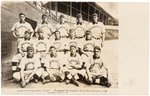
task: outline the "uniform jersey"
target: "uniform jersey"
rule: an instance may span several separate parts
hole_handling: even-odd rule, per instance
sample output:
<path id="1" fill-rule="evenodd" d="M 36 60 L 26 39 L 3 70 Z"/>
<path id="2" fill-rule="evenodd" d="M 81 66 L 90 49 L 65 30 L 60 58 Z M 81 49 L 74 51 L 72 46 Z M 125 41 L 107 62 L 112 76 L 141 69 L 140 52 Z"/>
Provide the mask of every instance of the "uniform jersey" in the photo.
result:
<path id="1" fill-rule="evenodd" d="M 26 40 L 24 39 L 20 39 L 19 42 L 18 46 L 19 52 L 26 52 L 27 51 L 27 47 L 30 46 L 34 47 L 35 49 L 35 44 L 34 46 L 35 42 L 33 39 Z"/>
<path id="2" fill-rule="evenodd" d="M 35 47 L 37 52 L 42 52 L 40 51 L 48 52 L 50 46 L 49 41 L 48 39 L 44 39 L 42 40 L 36 40 L 36 42 Z"/>
<path id="3" fill-rule="evenodd" d="M 66 57 L 67 58 L 67 62 L 66 67 L 69 69 L 74 69 L 70 66 L 73 65 L 82 65 L 82 61 L 80 56 L 77 52 L 75 57 L 71 56 L 71 54 L 69 52 Z"/>
<path id="4" fill-rule="evenodd" d="M 40 63 L 39 58 L 38 60 L 36 55 L 35 55 L 31 58 L 26 57 L 28 56 L 23 57 L 21 61 L 19 66 L 18 67 L 25 70 L 25 71 L 28 70 L 34 70 L 34 68 L 40 67 Z"/>
<path id="5" fill-rule="evenodd" d="M 56 29 L 59 31 L 60 31 L 61 37 L 65 38 L 69 36 L 68 35 L 69 25 L 65 23 L 63 24 L 58 24 Z"/>
<path id="6" fill-rule="evenodd" d="M 44 33 L 44 37 L 49 39 L 52 34 L 53 31 L 54 33 L 54 29 L 52 25 L 47 23 L 42 23 L 44 24 L 38 24 L 38 25 L 35 30 L 37 33 L 38 29 L 42 29 Z"/>
<path id="7" fill-rule="evenodd" d="M 103 33 L 105 33 L 105 27 L 103 23 L 101 22 L 96 23 L 98 24 L 89 23 L 87 26 L 88 30 L 90 30 L 92 34 L 92 36 L 96 39 L 101 39 Z"/>
<path id="8" fill-rule="evenodd" d="M 61 66 L 60 63 L 61 65 L 60 59 L 58 55 L 55 57 L 50 57 L 50 54 L 47 54 L 46 57 L 45 67 L 49 68 L 50 69 L 58 69 L 58 71 Z"/>
<path id="9" fill-rule="evenodd" d="M 76 34 L 77 39 L 78 38 L 83 38 L 85 34 L 86 29 L 86 25 L 84 24 L 80 25 L 82 24 L 75 24 L 73 27 L 74 30 Z"/>
<path id="10" fill-rule="evenodd" d="M 88 51 L 93 52 L 95 44 L 95 42 L 96 40 L 92 38 L 91 40 L 86 40 L 84 39 L 86 38 L 82 39 L 82 47 L 83 51 L 87 52 Z"/>
<path id="11" fill-rule="evenodd" d="M 56 47 L 57 51 L 59 51 L 59 52 L 64 50 L 66 46 L 66 39 L 62 38 L 59 40 L 55 40 L 51 41 L 50 45 Z"/>
<path id="12" fill-rule="evenodd" d="M 22 23 L 18 22 L 14 24 L 11 30 L 12 31 L 17 31 L 19 35 L 19 37 L 24 37 L 24 35 L 25 31 L 29 30 L 29 31 L 33 32 L 32 26 L 27 22 Z"/>
<path id="13" fill-rule="evenodd" d="M 89 70 L 91 73 L 95 73 L 99 75 L 101 75 L 105 77 L 106 77 L 107 73 L 107 71 L 103 64 L 103 60 L 102 62 L 101 58 L 95 59 L 91 58 L 93 59 L 90 59 L 90 64 L 92 65 L 89 66 Z"/>
<path id="14" fill-rule="evenodd" d="M 76 39 L 72 39 L 68 38 L 66 41 L 66 49 L 68 49 L 69 50 L 71 45 L 73 44 L 80 48 L 82 47 L 82 45 L 80 41 L 81 40 L 74 38 Z"/>

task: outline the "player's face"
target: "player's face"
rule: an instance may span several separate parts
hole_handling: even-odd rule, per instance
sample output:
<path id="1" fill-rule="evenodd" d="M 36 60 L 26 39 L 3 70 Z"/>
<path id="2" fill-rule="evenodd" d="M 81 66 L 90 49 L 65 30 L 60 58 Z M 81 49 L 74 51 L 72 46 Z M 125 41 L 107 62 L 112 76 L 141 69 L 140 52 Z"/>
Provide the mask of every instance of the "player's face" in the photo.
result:
<path id="1" fill-rule="evenodd" d="M 81 24 L 82 20 L 82 17 L 78 18 L 77 17 L 77 22 L 80 22 Z"/>
<path id="2" fill-rule="evenodd" d="M 75 38 L 75 32 L 70 32 L 69 34 L 70 38 Z"/>
<path id="3" fill-rule="evenodd" d="M 25 33 L 25 38 L 30 38 L 30 33 Z"/>
<path id="4" fill-rule="evenodd" d="M 60 18 L 60 23 L 64 23 L 65 21 L 65 19 L 64 18 Z"/>
<path id="5" fill-rule="evenodd" d="M 94 54 L 97 58 L 98 56 L 99 58 L 100 54 L 101 51 L 97 49 L 94 50 Z"/>
<path id="6" fill-rule="evenodd" d="M 28 50 L 27 52 L 27 56 L 31 58 L 32 58 L 34 54 L 33 50 Z"/>
<path id="7" fill-rule="evenodd" d="M 47 22 L 47 16 L 43 16 L 42 19 L 44 22 Z"/>
<path id="8" fill-rule="evenodd" d="M 24 22 L 25 20 L 25 15 L 21 15 L 19 16 L 20 20 L 20 21 Z"/>
<path id="9" fill-rule="evenodd" d="M 76 48 L 74 47 L 70 47 L 70 50 L 71 54 L 76 54 Z"/>
<path id="10" fill-rule="evenodd" d="M 55 38 L 58 39 L 60 38 L 60 33 L 58 32 L 55 33 Z"/>
<path id="11" fill-rule="evenodd" d="M 53 57 L 56 53 L 56 49 L 55 48 L 52 48 L 50 49 L 50 53 Z"/>
<path id="12" fill-rule="evenodd" d="M 91 32 L 90 34 L 86 34 L 86 38 L 85 36 L 86 40 L 90 40 L 92 37 Z"/>
<path id="13" fill-rule="evenodd" d="M 44 33 L 42 32 L 37 33 L 39 34 L 39 38 L 44 38 Z"/>
<path id="14" fill-rule="evenodd" d="M 97 16 L 93 16 L 93 22 L 97 22 L 98 21 L 98 17 Z"/>

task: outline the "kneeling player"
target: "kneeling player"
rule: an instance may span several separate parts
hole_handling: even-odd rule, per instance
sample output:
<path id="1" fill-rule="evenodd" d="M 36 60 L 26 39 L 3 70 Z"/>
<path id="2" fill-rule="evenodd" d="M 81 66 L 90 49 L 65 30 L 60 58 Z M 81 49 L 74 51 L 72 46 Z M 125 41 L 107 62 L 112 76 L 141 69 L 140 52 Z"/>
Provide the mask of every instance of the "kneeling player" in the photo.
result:
<path id="1" fill-rule="evenodd" d="M 46 55 L 46 58 L 44 66 L 46 67 L 46 71 L 44 71 L 42 75 L 43 83 L 43 84 L 48 82 L 55 81 L 60 81 L 60 82 L 64 80 L 65 77 L 62 71 L 62 62 L 60 61 L 61 59 L 56 52 L 56 48 L 53 46 L 51 46 L 50 49 L 50 53 Z"/>
<path id="2" fill-rule="evenodd" d="M 68 53 L 66 59 L 67 57 L 67 62 L 65 66 L 63 67 L 64 69 L 63 70 L 66 76 L 66 83 L 69 84 L 67 83 L 72 83 L 76 85 L 77 86 L 79 86 L 77 80 L 80 79 L 79 76 L 83 76 L 81 77 L 85 76 L 86 72 L 85 74 L 86 71 L 83 69 L 82 68 L 82 61 L 80 55 L 76 52 L 77 50 L 77 46 L 75 45 L 71 45 L 70 48 L 70 53 Z"/>
<path id="3" fill-rule="evenodd" d="M 111 85 L 108 81 L 108 72 L 107 68 L 105 68 L 104 64 L 103 66 L 103 61 L 101 60 L 100 55 L 101 50 L 99 46 L 95 46 L 94 49 L 94 54 L 90 61 L 90 64 L 92 65 L 87 66 L 87 78 L 86 78 L 89 83 L 93 83 L 102 85 L 103 86 L 110 87 Z"/>
<path id="4" fill-rule="evenodd" d="M 43 69 L 38 67 L 40 67 L 40 62 L 38 58 L 37 58 L 35 54 L 34 56 L 34 48 L 30 46 L 28 46 L 27 49 L 27 55 L 24 57 L 22 59 L 19 66 L 18 67 L 20 68 L 20 72 L 16 72 L 13 74 L 13 78 L 17 81 L 21 81 L 21 87 L 23 87 L 23 88 L 28 84 L 30 80 L 35 80 L 35 82 L 37 82 L 39 77 L 40 77 L 42 73 L 40 73 L 44 70 Z"/>
<path id="5" fill-rule="evenodd" d="M 12 69 L 13 73 L 18 71 L 18 64 L 19 66 L 21 59 L 26 55 L 26 51 L 28 50 L 26 50 L 28 46 L 34 46 L 34 44 L 32 43 L 34 43 L 33 39 L 30 38 L 31 32 L 29 31 L 25 31 L 25 35 L 24 33 L 25 36 L 22 40 L 21 38 L 19 42 L 18 43 L 18 54 L 14 55 L 12 59 Z"/>

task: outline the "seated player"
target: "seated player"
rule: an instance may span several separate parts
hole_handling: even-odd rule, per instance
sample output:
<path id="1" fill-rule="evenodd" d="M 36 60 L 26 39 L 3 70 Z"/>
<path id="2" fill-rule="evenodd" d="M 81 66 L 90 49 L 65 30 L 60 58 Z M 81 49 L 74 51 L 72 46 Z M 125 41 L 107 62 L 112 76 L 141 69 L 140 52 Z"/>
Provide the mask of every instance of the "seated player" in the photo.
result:
<path id="1" fill-rule="evenodd" d="M 90 65 L 85 67 L 87 67 L 87 77 L 86 78 L 89 83 L 93 83 L 108 87 L 112 86 L 111 85 L 108 81 L 108 70 L 109 69 L 105 68 L 103 61 L 102 61 L 100 56 L 101 50 L 99 46 L 95 46 L 94 48 L 94 52 L 93 56 L 90 60 Z"/>
<path id="2" fill-rule="evenodd" d="M 85 70 L 82 70 L 82 61 L 80 55 L 76 52 L 77 50 L 77 46 L 75 45 L 71 45 L 70 48 L 70 54 L 69 52 L 66 56 L 67 61 L 66 59 L 66 63 L 63 67 L 63 72 L 65 73 L 66 79 L 66 84 L 71 83 L 76 84 L 74 85 L 79 86 L 78 82 L 77 81 L 79 78 L 80 80 L 79 75 L 84 76 L 85 76 Z"/>
<path id="3" fill-rule="evenodd" d="M 40 67 L 40 62 L 38 58 L 37 58 L 35 54 L 34 56 L 34 48 L 30 46 L 28 46 L 27 49 L 27 55 L 24 57 L 22 59 L 19 66 L 17 67 L 20 68 L 20 72 L 16 72 L 13 74 L 13 78 L 17 81 L 21 81 L 21 87 L 25 88 L 24 87 L 30 82 L 28 81 L 35 80 L 35 82 L 38 82 L 38 80 L 42 73 L 40 73 L 44 70 L 43 69 L 38 67 Z"/>
<path id="4" fill-rule="evenodd" d="M 44 62 L 43 60 L 44 64 L 44 67 L 45 65 L 46 69 L 43 73 L 42 75 L 43 83 L 44 84 L 48 82 L 55 81 L 60 81 L 60 82 L 64 80 L 65 77 L 62 71 L 62 63 L 63 59 L 61 62 L 62 57 L 61 59 L 60 56 L 57 54 L 56 49 L 54 46 L 51 46 L 50 49 L 50 53 L 46 55 L 46 58 Z"/>
<path id="5" fill-rule="evenodd" d="M 26 51 L 28 50 L 26 50 L 28 46 L 33 46 L 34 48 L 34 40 L 30 38 L 31 32 L 27 31 L 25 31 L 25 37 L 24 38 L 19 40 L 18 49 L 17 47 L 18 51 L 18 54 L 14 56 L 13 55 L 12 62 L 12 69 L 13 73 L 17 71 L 17 67 L 19 64 L 21 60 L 26 54 Z"/>

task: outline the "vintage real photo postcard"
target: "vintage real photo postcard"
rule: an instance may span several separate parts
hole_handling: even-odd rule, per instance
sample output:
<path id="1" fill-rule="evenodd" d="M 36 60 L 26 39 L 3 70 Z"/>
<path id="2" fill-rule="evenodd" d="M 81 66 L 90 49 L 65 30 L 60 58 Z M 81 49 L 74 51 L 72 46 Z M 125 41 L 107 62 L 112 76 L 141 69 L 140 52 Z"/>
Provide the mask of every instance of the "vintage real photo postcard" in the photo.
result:
<path id="1" fill-rule="evenodd" d="M 141 70 L 137 71 L 139 61 L 136 59 L 137 55 L 132 55 L 128 50 L 132 41 L 131 34 L 135 34 L 132 37 L 133 41 L 140 36 L 138 29 L 139 25 L 135 26 L 137 22 L 133 25 L 130 23 L 136 30 L 132 32 L 122 32 L 130 29 L 127 21 L 136 19 L 136 14 L 140 13 L 147 17 L 144 13 L 148 14 L 147 3 L 138 4 L 129 4 L 129 7 L 134 11 L 129 11 L 124 8 L 128 8 L 128 4 L 113 2 L 101 2 L 93 1 L 89 2 L 63 1 L 44 1 L 2 1 L 1 4 L 1 88 L 2 94 L 22 94 L 26 95 L 37 94 L 37 95 L 42 94 L 90 94 L 135 94 L 136 92 L 140 94 L 147 94 L 148 78 L 148 69 L 144 66 L 148 66 L 148 62 L 143 62 Z M 134 72 L 138 74 L 134 75 L 139 80 L 140 77 L 143 90 L 138 91 L 138 89 L 134 90 L 134 88 L 130 90 L 134 85 L 136 81 L 135 78 L 129 78 L 125 76 L 131 76 Z M 140 37 L 133 49 L 139 48 L 138 44 L 143 44 L 145 49 L 140 49 L 148 52 L 146 45 L 148 45 L 147 40 L 148 37 L 143 36 L 141 41 Z M 140 34 L 148 34 L 142 25 L 143 29 Z M 131 55 L 133 56 L 131 62 L 128 60 Z M 123 59 L 122 56 L 124 53 L 127 57 Z M 128 25 L 123 27 L 123 21 Z M 129 16 L 135 14 L 135 18 Z M 146 21 L 148 18 L 141 17 Z M 135 11 L 135 7 L 140 7 Z M 124 34 L 129 34 L 127 38 Z M 121 46 L 125 46 L 122 51 Z M 137 63 L 132 63 L 134 59 Z M 140 11 L 145 9 L 147 11 Z M 143 24 L 144 20 L 140 22 Z M 127 39 L 125 41 L 121 38 Z M 145 39 L 147 42 L 143 43 Z M 143 57 L 147 56 L 145 53 Z M 139 13 L 135 12 L 139 10 Z M 122 53 L 120 55 L 120 49 Z M 140 59 L 142 62 L 143 58 Z M 129 46 L 125 45 L 129 44 Z"/>

